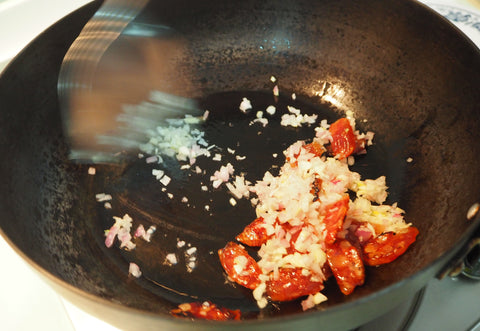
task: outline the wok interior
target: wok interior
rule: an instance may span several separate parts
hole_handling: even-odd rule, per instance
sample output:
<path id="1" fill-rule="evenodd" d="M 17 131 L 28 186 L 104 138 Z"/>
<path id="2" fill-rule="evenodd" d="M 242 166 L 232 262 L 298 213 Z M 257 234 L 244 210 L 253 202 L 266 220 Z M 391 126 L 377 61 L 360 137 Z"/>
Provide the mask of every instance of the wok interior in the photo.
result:
<path id="1" fill-rule="evenodd" d="M 157 20 L 173 28 L 186 38 L 187 46 L 175 64 L 178 80 L 194 82 L 182 93 L 202 100 L 203 104 L 221 109 L 238 104 L 236 97 L 246 92 L 263 101 L 271 92 L 270 75 L 278 78 L 284 101 L 294 91 L 303 108 L 333 119 L 353 109 L 361 129 L 377 133 L 371 155 L 359 160 L 358 171 L 367 176 L 386 175 L 391 200 L 406 210 L 406 219 L 419 228 L 420 236 L 407 253 L 392 264 L 368 269 L 366 283 L 346 298 L 332 285 L 325 290 L 329 300 L 321 306 L 323 310 L 365 297 L 415 274 L 455 247 L 473 225 L 465 220 L 466 211 L 479 197 L 480 177 L 476 169 L 480 152 L 479 113 L 480 97 L 478 93 L 480 65 L 478 51 L 439 18 L 413 2 L 353 1 L 258 1 L 193 3 L 188 1 L 156 3 Z M 0 224 L 3 232 L 26 256 L 50 273 L 81 290 L 122 305 L 164 314 L 181 302 L 210 299 L 232 308 L 250 311 L 257 317 L 255 304 L 248 291 L 225 284 L 221 268 L 215 265 L 216 251 L 253 219 L 253 211 L 247 204 L 238 206 L 246 215 L 223 208 L 225 219 L 202 220 L 199 211 L 189 212 L 161 198 L 147 167 L 139 162 L 121 166 L 97 166 L 97 176 L 89 176 L 85 165 L 71 164 L 67 159 L 68 147 L 62 132 L 56 92 L 58 70 L 67 48 L 99 4 L 92 4 L 68 17 L 41 36 L 22 53 L 6 71 L 0 81 L 2 128 L 0 139 L 1 155 Z M 117 194 L 116 217 L 128 212 L 159 228 L 151 243 L 129 253 L 104 247 L 103 230 L 111 225 L 111 213 L 96 202 L 94 196 L 104 188 Z M 162 257 L 180 236 L 207 254 L 200 257 L 199 269 L 191 273 L 165 268 Z M 283 140 L 308 136 L 309 130 L 291 132 L 287 139 L 281 132 L 262 148 L 282 147 Z M 128 277 L 128 260 L 141 261 L 147 276 L 137 280 Z M 299 304 L 263 311 L 261 316 L 297 313 Z M 225 113 L 214 114 L 218 120 L 218 132 L 212 133 L 212 139 L 230 139 L 222 129 Z M 270 161 L 265 158 L 253 162 L 259 175 L 270 168 Z M 181 181 L 175 189 L 190 191 Z"/>

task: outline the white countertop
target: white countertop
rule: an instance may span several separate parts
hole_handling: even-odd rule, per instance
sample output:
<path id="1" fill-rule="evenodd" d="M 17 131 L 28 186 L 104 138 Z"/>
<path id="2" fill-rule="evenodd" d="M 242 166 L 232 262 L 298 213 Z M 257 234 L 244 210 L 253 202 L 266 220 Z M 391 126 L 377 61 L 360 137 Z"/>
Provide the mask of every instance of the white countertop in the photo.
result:
<path id="1" fill-rule="evenodd" d="M 83 312 L 62 298 L 47 285 L 39 277 L 13 250 L 0 236 L 0 261 L 2 261 L 2 271 L 8 266 L 8 272 L 2 272 L 0 276 L 0 330 L 22 331 L 31 330 L 42 331 L 46 330 L 85 331 L 98 330 L 113 331 L 117 329 Z M 30 41 L 49 26 L 73 10 L 89 2 L 89 0 L 0 0 L 0 73 L 13 56 L 14 56 Z M 440 282 L 434 279 L 427 288 L 425 302 L 429 301 L 433 304 L 446 298 L 454 299 L 460 303 L 467 297 L 474 302 L 480 295 L 480 283 L 476 285 L 461 284 L 452 291 L 448 283 L 441 282 L 455 282 L 451 280 L 445 280 Z M 442 14 L 447 16 L 449 8 L 458 9 L 476 14 L 480 18 L 480 0 L 454 0 L 446 1 L 438 0 L 436 1 L 424 1 Z M 436 324 L 433 319 L 424 318 L 413 323 L 411 330 L 451 330 L 450 325 L 446 324 Z M 457 20 L 451 15 L 450 19 L 466 33 L 475 42 L 480 46 L 480 28 L 465 24 L 465 20 Z M 480 306 L 469 306 L 462 310 L 466 315 L 470 313 L 465 319 L 465 328 L 472 325 L 480 316 Z M 426 309 L 421 308 L 419 314 L 432 314 Z M 440 316 L 449 312 L 438 312 Z M 470 321 L 475 315 L 478 310 L 478 316 Z"/>

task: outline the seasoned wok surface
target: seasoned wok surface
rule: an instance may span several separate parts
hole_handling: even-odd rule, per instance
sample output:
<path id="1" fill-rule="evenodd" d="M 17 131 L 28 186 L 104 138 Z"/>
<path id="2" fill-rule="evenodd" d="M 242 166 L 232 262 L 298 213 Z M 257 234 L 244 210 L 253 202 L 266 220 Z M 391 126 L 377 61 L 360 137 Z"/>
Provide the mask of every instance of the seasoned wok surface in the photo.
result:
<path id="1" fill-rule="evenodd" d="M 466 211 L 479 197 L 480 176 L 476 169 L 480 152 L 479 109 L 480 61 L 477 49 L 463 40 L 438 17 L 410 1 L 395 1 L 387 6 L 383 1 L 369 1 L 360 5 L 353 1 L 285 1 L 279 4 L 275 1 L 228 3 L 214 1 L 207 4 L 176 1 L 173 5 L 167 1 L 157 5 L 172 8 L 161 20 L 188 37 L 189 47 L 177 62 L 181 78 L 193 81 L 194 90 L 186 91 L 212 110 L 212 126 L 205 129 L 210 140 L 223 145 L 240 141 L 252 158 L 245 165 L 252 180 L 257 179 L 277 161 L 270 159 L 271 149 L 278 153 L 293 141 L 310 136 L 313 129 L 289 130 L 271 125 L 259 136 L 253 136 L 259 130 L 229 111 L 238 104 L 238 97 L 248 95 L 259 104 L 270 102 L 269 76 L 278 76 L 284 104 L 289 93 L 295 92 L 302 111 L 318 113 L 320 118 L 336 119 L 347 110 L 354 110 L 357 118 L 366 120 L 360 128 L 376 132 L 375 143 L 368 155 L 358 161 L 355 169 L 368 178 L 386 174 L 392 203 L 396 200 L 420 231 L 418 240 L 403 257 L 391 264 L 367 270 L 367 283 L 346 298 L 332 286 L 327 288 L 328 301 L 322 307 L 327 308 L 358 300 L 414 275 L 454 248 L 473 227 L 465 218 Z M 56 92 L 57 75 L 64 52 L 99 4 L 92 4 L 66 18 L 41 36 L 9 66 L 0 79 L 0 150 L 3 161 L 0 165 L 0 227 L 7 237 L 34 262 L 56 277 L 86 292 L 123 305 L 165 314 L 178 303 L 198 298 L 253 312 L 257 309 L 248 292 L 225 284 L 221 268 L 213 254 L 254 218 L 253 209 L 245 202 L 233 208 L 213 195 L 216 217 L 207 216 L 201 208 L 189 209 L 178 202 L 165 200 L 151 174 L 151 170 L 141 161 L 113 166 L 98 166 L 96 176 L 89 176 L 85 165 L 71 164 L 67 159 L 68 147 L 62 131 Z M 158 227 L 153 242 L 129 253 L 105 247 L 103 233 L 111 224 L 111 212 L 121 216 L 126 212 Z M 159 262 L 180 236 L 203 252 L 196 274 L 163 266 Z M 202 206 L 209 197 L 190 191 L 192 179 L 173 171 L 173 190 L 194 196 L 188 199 Z M 110 213 L 95 201 L 95 194 L 104 191 L 115 196 L 114 208 Z M 130 259 L 142 264 L 146 277 L 135 281 L 127 276 Z M 296 313 L 298 304 L 280 307 L 280 313 Z M 225 127 L 227 121 L 235 124 L 232 131 Z M 276 308 L 261 314 L 278 314 Z M 405 161 L 409 156 L 414 160 L 410 165 Z"/>

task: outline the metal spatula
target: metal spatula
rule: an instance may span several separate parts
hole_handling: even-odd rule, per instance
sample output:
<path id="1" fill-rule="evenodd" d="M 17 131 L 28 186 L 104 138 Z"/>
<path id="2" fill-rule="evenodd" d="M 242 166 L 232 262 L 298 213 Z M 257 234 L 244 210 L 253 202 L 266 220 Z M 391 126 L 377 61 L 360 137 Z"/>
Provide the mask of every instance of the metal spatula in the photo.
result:
<path id="1" fill-rule="evenodd" d="M 123 151 L 133 150 L 147 139 L 146 132 L 155 127 L 165 119 L 184 116 L 185 114 L 198 115 L 199 111 L 194 100 L 181 95 L 188 82 L 178 80 L 175 72 L 177 59 L 182 57 L 185 46 L 181 37 L 169 27 L 158 24 L 146 24 L 135 20 L 148 4 L 148 0 L 106 0 L 83 29 L 66 54 L 61 67 L 58 83 L 58 92 L 65 133 L 71 145 L 70 158 L 77 161 L 96 162 L 110 162 L 115 160 L 114 154 Z"/>

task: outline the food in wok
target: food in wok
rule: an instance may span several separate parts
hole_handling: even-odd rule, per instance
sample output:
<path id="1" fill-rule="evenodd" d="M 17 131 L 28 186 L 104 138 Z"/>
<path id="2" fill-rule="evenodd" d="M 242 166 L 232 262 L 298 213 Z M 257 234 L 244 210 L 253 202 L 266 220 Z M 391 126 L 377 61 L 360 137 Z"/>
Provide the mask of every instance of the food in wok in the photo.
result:
<path id="1" fill-rule="evenodd" d="M 355 156 L 362 157 L 373 142 L 373 132 L 361 133 L 356 128 L 356 121 L 352 112 L 330 124 L 325 119 L 316 125 L 318 115 L 301 114 L 301 109 L 289 106 L 277 113 L 275 99 L 278 95 L 278 85 L 274 85 L 272 103 L 264 111 L 255 109 L 248 97 L 241 98 L 239 109 L 244 114 L 251 112 L 255 114 L 253 121 L 247 114 L 243 121 L 249 121 L 249 126 L 263 127 L 276 122 L 291 129 L 303 126 L 314 126 L 314 138 L 294 142 L 283 153 L 285 160 L 274 176 L 269 170 L 254 184 L 244 179 L 248 169 L 237 175 L 234 166 L 228 163 L 209 175 L 196 164 L 197 157 L 208 157 L 214 162 L 221 162 L 223 154 L 209 152 L 216 147 L 208 144 L 199 125 L 208 126 L 208 110 L 201 119 L 188 116 L 183 119 L 170 120 L 150 133 L 150 141 L 142 148 L 148 155 L 141 154 L 147 163 L 165 167 L 164 158 L 175 158 L 178 168 L 205 178 L 201 190 L 208 194 L 210 190 L 221 190 L 229 196 L 230 208 L 235 208 L 238 199 L 248 199 L 256 212 L 256 219 L 235 237 L 238 242 L 231 241 L 218 251 L 220 263 L 229 280 L 251 290 L 259 308 L 266 308 L 268 301 L 277 302 L 290 301 L 301 298 L 302 309 L 307 310 L 329 299 L 322 292 L 326 280 L 333 275 L 343 295 L 348 295 L 365 282 L 365 267 L 390 263 L 403 254 L 416 239 L 419 230 L 403 219 L 404 211 L 394 203 L 390 205 L 385 203 L 388 194 L 385 176 L 362 180 L 360 174 L 349 169 L 355 162 Z M 140 238 L 149 241 L 156 228 L 152 225 L 147 231 L 141 223 L 131 236 L 132 219 L 126 214 L 122 217 L 113 216 L 115 223 L 106 233 L 105 245 L 110 248 L 117 236 L 121 248 L 132 251 L 136 246 L 132 239 Z M 210 319 L 237 319 L 241 315 L 206 300 L 206 304 L 195 302 L 183 304 L 171 312 L 176 315 Z M 171 199 L 175 198 L 167 189 L 172 179 L 164 173 L 169 169 L 152 168 L 152 180 L 158 180 L 163 187 L 162 191 Z M 187 266 L 193 273 L 197 260 L 195 247 L 189 247 Z M 166 264 L 172 266 L 179 262 L 174 252 L 165 257 Z M 140 278 L 141 270 L 135 263 L 130 263 L 130 274 Z M 243 245 L 257 248 L 258 259 L 249 254 Z M 110 195 L 100 194 L 96 200 L 112 199 Z M 189 209 L 189 199 L 184 195 L 181 199 Z M 222 153 L 236 154 L 231 147 Z M 235 155 L 239 163 L 246 157 Z M 239 137 L 236 145 L 240 145 L 243 137 Z M 272 151 L 276 158 L 281 158 L 276 151 Z"/>

